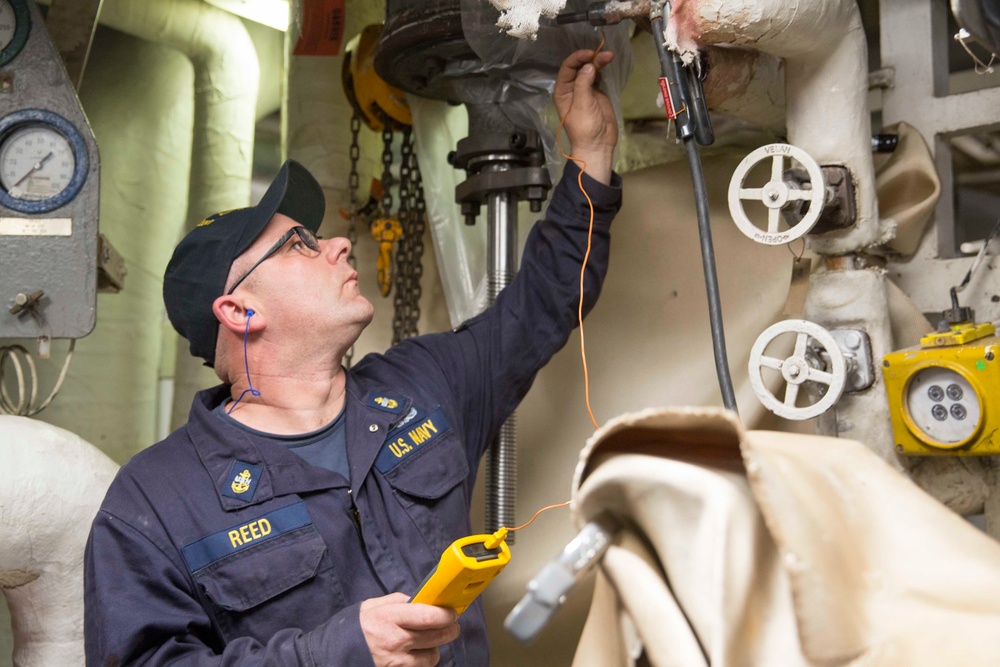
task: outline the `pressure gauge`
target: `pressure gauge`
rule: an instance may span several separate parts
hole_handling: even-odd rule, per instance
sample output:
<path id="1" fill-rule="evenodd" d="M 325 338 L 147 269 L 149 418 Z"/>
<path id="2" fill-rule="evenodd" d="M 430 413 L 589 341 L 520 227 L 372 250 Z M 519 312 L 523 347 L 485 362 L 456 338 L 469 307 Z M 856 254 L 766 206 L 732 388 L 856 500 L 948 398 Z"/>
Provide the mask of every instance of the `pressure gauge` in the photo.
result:
<path id="1" fill-rule="evenodd" d="M 30 31 L 31 21 L 26 2 L 28 0 L 0 0 L 0 66 L 4 66 L 19 53 L 25 44 Z"/>
<path id="2" fill-rule="evenodd" d="M 79 193 L 87 174 L 87 150 L 84 140 L 74 126 L 62 116 L 49 111 L 33 109 L 18 111 L 0 119 L 0 204 L 23 213 L 43 213 L 63 206 Z"/>

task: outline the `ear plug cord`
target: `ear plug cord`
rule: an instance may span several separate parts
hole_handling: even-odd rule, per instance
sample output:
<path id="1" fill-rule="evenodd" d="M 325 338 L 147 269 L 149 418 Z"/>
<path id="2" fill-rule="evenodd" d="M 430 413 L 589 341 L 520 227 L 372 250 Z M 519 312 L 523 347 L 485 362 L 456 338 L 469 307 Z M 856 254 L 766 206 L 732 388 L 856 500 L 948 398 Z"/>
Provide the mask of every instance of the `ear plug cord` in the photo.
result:
<path id="1" fill-rule="evenodd" d="M 245 369 L 249 388 L 243 391 L 239 397 L 232 405 L 227 412 L 227 415 L 231 413 L 248 392 L 255 397 L 261 396 L 260 391 L 254 388 L 250 376 L 249 369 L 247 345 L 250 321 L 254 314 L 254 310 L 248 310 L 243 342 L 244 346 Z"/>

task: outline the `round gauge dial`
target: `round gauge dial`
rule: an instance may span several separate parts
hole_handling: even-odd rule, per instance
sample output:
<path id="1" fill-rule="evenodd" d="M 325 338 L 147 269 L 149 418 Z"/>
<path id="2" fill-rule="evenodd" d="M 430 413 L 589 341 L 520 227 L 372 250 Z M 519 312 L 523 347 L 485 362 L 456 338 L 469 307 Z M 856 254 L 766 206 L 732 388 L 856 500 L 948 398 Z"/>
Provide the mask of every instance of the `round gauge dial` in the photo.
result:
<path id="1" fill-rule="evenodd" d="M 10 133 L 0 146 L 0 183 L 11 197 L 28 201 L 41 201 L 55 197 L 65 190 L 72 180 L 75 164 L 72 147 L 68 139 L 52 126 L 38 123 L 22 126 Z"/>
<path id="2" fill-rule="evenodd" d="M 0 119 L 0 204 L 21 212 L 40 213 L 55 209 L 69 202 L 79 192 L 87 173 L 87 148 L 77 129 L 63 117 L 51 112 L 42 110 L 21 110 Z"/>
<path id="3" fill-rule="evenodd" d="M 17 55 L 26 43 L 31 24 L 30 17 L 25 0 L 0 0 L 0 66 L 5 65 Z"/>
<path id="4" fill-rule="evenodd" d="M 965 444 L 978 432 L 982 419 L 982 405 L 976 392 L 968 380 L 953 370 L 941 367 L 930 367 L 917 372 L 908 382 L 905 399 L 906 414 L 917 436 L 932 446 L 950 448 Z"/>
<path id="5" fill-rule="evenodd" d="M 13 7 L 9 0 L 0 0 L 0 50 L 6 48 L 12 41 L 16 31 L 17 23 Z"/>

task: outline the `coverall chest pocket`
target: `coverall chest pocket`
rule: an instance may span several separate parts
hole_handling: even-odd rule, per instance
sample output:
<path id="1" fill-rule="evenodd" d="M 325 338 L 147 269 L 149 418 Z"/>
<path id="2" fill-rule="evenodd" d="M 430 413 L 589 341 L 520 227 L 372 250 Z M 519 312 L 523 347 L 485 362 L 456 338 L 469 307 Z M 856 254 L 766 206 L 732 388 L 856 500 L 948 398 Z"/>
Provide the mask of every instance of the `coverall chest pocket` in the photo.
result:
<path id="1" fill-rule="evenodd" d="M 468 496 L 465 482 L 468 478 L 470 470 L 464 449 L 454 432 L 448 431 L 433 443 L 404 460 L 384 474 L 386 480 L 393 489 L 397 500 L 412 523 L 423 536 L 433 553 L 439 553 L 463 532 L 468 520 Z"/>
<path id="2" fill-rule="evenodd" d="M 287 627 L 297 627 L 309 631 L 346 605 L 342 589 L 333 571 L 332 562 L 322 538 L 311 523 L 282 533 L 270 539 L 266 532 L 275 529 L 263 518 L 226 533 L 235 545 L 244 547 L 203 567 L 193 574 L 193 578 L 208 600 L 208 611 L 219 627 L 226 641 L 239 636 L 252 636 L 264 642 L 277 631 Z M 259 544 L 241 543 L 247 535 L 253 540 L 259 540 Z"/>

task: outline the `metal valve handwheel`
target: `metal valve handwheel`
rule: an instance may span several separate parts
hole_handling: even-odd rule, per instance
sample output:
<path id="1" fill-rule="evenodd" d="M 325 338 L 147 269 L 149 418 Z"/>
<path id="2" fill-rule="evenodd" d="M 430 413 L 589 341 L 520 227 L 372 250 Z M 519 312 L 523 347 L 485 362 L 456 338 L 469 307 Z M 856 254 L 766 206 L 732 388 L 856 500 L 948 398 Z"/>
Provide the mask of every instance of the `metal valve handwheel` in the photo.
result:
<path id="1" fill-rule="evenodd" d="M 773 325 L 760 334 L 751 350 L 748 370 L 751 385 L 758 398 L 771 412 L 790 420 L 805 420 L 819 415 L 826 411 L 838 401 L 844 389 L 846 377 L 846 363 L 843 355 L 833 336 L 824 328 L 812 322 L 804 320 L 784 320 Z M 766 356 L 765 351 L 769 344 L 783 334 L 794 334 L 796 338 L 792 354 L 784 359 Z M 825 394 L 814 404 L 802 407 L 796 407 L 799 390 L 806 381 L 826 386 Z M 769 368 L 780 372 L 786 384 L 783 400 L 779 400 L 765 385 L 762 373 L 762 368 Z M 830 359 L 829 370 L 818 369 L 812 359 L 819 359 L 819 354 L 810 354 L 810 349 L 815 350 L 816 344 L 822 347 Z M 809 345 L 810 338 L 814 341 L 814 346 Z"/>
<path id="2" fill-rule="evenodd" d="M 809 232 L 818 221 L 824 205 L 825 193 L 825 184 L 821 168 L 805 151 L 789 144 L 770 144 L 757 149 L 743 159 L 733 174 L 728 191 L 728 202 L 731 215 L 742 233 L 756 242 L 769 245 L 784 244 L 799 238 Z M 793 201 L 805 201 L 809 202 L 808 211 L 801 221 L 784 231 L 779 230 L 782 208 Z M 786 158 L 795 159 L 808 173 L 811 189 L 800 189 L 785 181 Z M 759 163 L 771 158 L 770 180 L 761 188 L 745 188 L 744 183 L 749 172 Z M 760 201 L 768 208 L 768 222 L 766 230 L 760 229 L 751 222 L 744 208 L 743 201 Z"/>

